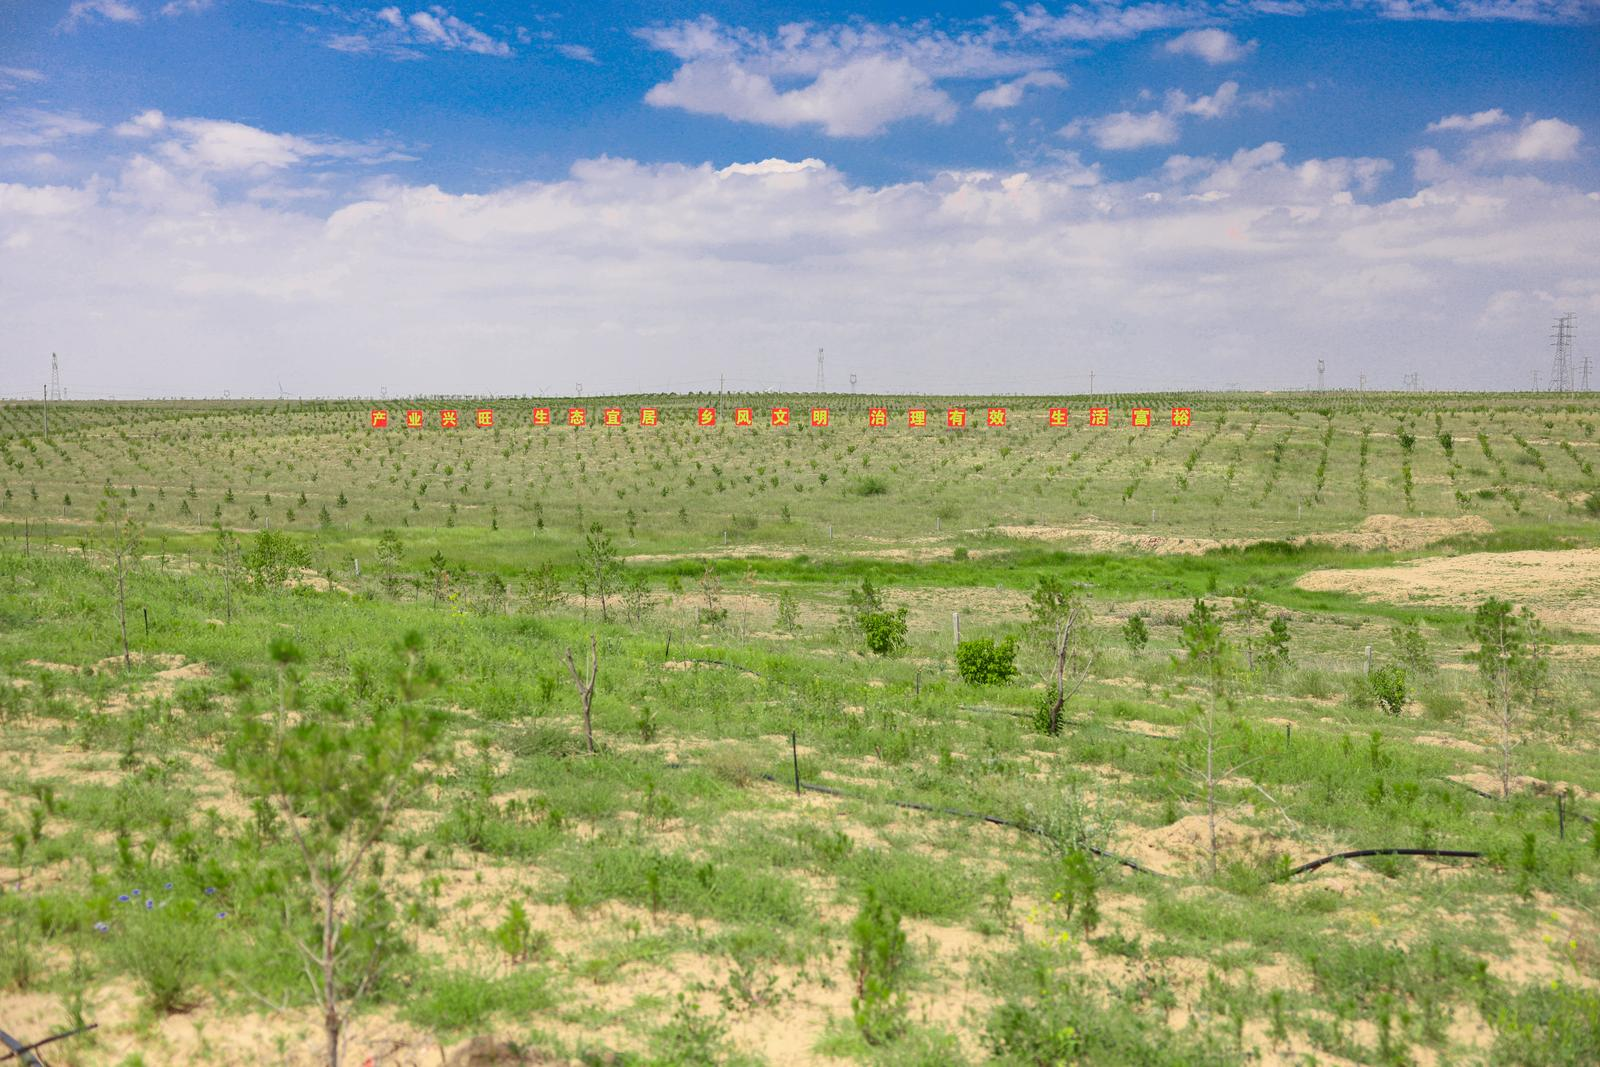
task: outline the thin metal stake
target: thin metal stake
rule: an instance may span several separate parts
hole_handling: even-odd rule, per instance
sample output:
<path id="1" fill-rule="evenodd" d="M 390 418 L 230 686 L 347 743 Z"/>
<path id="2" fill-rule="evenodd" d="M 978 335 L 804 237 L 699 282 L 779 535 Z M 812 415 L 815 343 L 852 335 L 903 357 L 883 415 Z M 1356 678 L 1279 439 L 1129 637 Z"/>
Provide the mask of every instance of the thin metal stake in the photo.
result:
<path id="1" fill-rule="evenodd" d="M 798 765 L 797 744 L 796 733 L 792 730 L 791 735 L 791 748 L 794 772 L 794 776 L 795 790 L 798 796 L 802 792 Z"/>

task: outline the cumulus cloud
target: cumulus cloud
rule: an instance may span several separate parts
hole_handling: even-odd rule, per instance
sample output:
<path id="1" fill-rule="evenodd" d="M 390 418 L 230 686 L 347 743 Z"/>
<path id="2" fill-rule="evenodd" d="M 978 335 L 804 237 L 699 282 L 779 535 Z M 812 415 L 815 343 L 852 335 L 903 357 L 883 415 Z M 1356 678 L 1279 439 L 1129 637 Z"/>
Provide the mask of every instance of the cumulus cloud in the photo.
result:
<path id="1" fill-rule="evenodd" d="M 555 50 L 561 55 L 572 60 L 597 65 L 599 61 L 591 48 L 577 44 L 564 43 L 555 46 Z"/>
<path id="2" fill-rule="evenodd" d="M 949 96 L 934 85 L 932 79 L 905 59 L 868 55 L 822 71 L 808 86 L 780 91 L 767 75 L 755 73 L 730 60 L 694 60 L 679 67 L 670 81 L 651 87 L 644 99 L 656 107 L 677 107 L 691 112 L 780 127 L 815 125 L 833 137 L 861 137 L 882 132 L 892 122 L 917 117 L 948 123 L 957 110 Z"/>
<path id="3" fill-rule="evenodd" d="M 590 387 L 636 391 L 715 374 L 723 352 L 742 352 L 743 375 L 772 387 L 796 386 L 793 360 L 823 344 L 884 390 L 1081 390 L 1089 365 L 1114 389 L 1249 382 L 1264 387 L 1304 385 L 1304 376 L 1280 361 L 1299 339 L 1313 335 L 1329 350 L 1368 351 L 1377 336 L 1403 346 L 1425 377 L 1455 386 L 1504 386 L 1523 380 L 1508 353 L 1543 358 L 1544 294 L 1561 293 L 1580 314 L 1600 311 L 1600 218 L 1586 190 L 1523 175 L 1470 174 L 1413 186 L 1395 198 L 1373 199 L 1388 162 L 1369 158 L 1298 158 L 1276 141 L 1220 156 L 1174 156 L 1150 173 L 1108 183 L 1076 163 L 1014 171 L 945 172 L 920 180 L 862 184 L 816 159 L 694 165 L 582 160 L 565 177 L 464 194 L 391 180 L 300 197 L 312 159 L 264 169 L 272 179 L 231 194 L 145 143 L 119 170 L 79 186 L 0 184 L 0 288 L 8 294 L 8 339 L 19 348 L 65 346 L 109 389 L 275 391 L 278 374 L 308 392 L 455 391 L 503 381 L 530 392 L 558 387 L 580 360 Z M 282 159 L 269 143 L 222 160 Z M 1005 364 L 971 359 L 972 352 L 1007 351 Z"/>
<path id="4" fill-rule="evenodd" d="M 1525 118 L 1518 129 L 1487 135 L 1476 140 L 1469 149 L 1470 158 L 1480 162 L 1526 163 L 1567 161 L 1575 158 L 1583 134 L 1579 127 L 1556 118 L 1535 119 Z"/>
<path id="5" fill-rule="evenodd" d="M 1216 65 L 1238 62 L 1256 50 L 1258 42 L 1254 40 L 1242 42 L 1230 32 L 1214 27 L 1187 31 L 1168 41 L 1164 47 L 1169 54 L 1194 56 L 1211 65 Z"/>
<path id="6" fill-rule="evenodd" d="M 1235 111 L 1241 100 L 1238 82 L 1225 81 L 1211 94 L 1191 98 L 1181 90 L 1168 90 L 1161 109 L 1144 112 L 1121 111 L 1096 118 L 1075 120 L 1060 130 L 1061 136 L 1072 137 L 1087 135 L 1098 147 L 1108 150 L 1129 150 L 1175 143 L 1180 135 L 1180 118 L 1195 117 L 1209 120 L 1223 117 Z"/>
<path id="7" fill-rule="evenodd" d="M 94 133 L 101 129 L 100 124 L 85 119 L 73 112 L 54 112 L 31 107 L 0 113 L 0 147 L 35 147 Z"/>
<path id="8" fill-rule="evenodd" d="M 271 132 L 238 122 L 194 117 L 170 118 L 158 109 L 148 109 L 113 127 L 113 134 L 130 139 L 158 139 L 153 152 L 168 163 L 188 171 L 224 173 L 280 170 L 308 160 L 339 160 L 363 163 L 388 162 L 409 159 L 391 146 L 351 142 L 338 139 Z"/>
<path id="9" fill-rule="evenodd" d="M 0 66 L 0 91 L 13 89 L 25 84 L 32 84 L 44 80 L 44 75 L 40 71 L 29 68 L 24 68 Z"/>
<path id="10" fill-rule="evenodd" d="M 1457 114 L 1444 117 L 1426 126 L 1426 132 L 1455 131 L 1473 131 L 1507 122 L 1509 118 L 1502 109 L 1496 108 L 1468 114 Z"/>
<path id="11" fill-rule="evenodd" d="M 214 6 L 215 0 L 168 0 L 160 9 L 161 16 L 170 17 L 188 14 L 199 14 L 209 10 Z"/>
<path id="12" fill-rule="evenodd" d="M 84 24 L 99 21 L 126 23 L 141 21 L 142 11 L 125 0 L 73 0 L 58 28 L 65 31 L 72 31 Z"/>
<path id="13" fill-rule="evenodd" d="M 949 122 L 958 108 L 936 81 L 941 78 L 1014 77 L 1034 73 L 1035 79 L 984 93 L 985 106 L 1013 106 L 999 101 L 1020 97 L 1025 88 L 1051 85 L 1059 76 L 1043 71 L 1045 57 L 1013 48 L 1010 36 L 991 25 L 965 30 L 944 30 L 923 22 L 912 25 L 857 23 L 821 27 L 786 23 L 770 34 L 725 25 L 706 15 L 697 19 L 646 28 L 638 34 L 647 44 L 681 61 L 671 79 L 652 88 L 645 98 L 651 104 L 781 127 L 816 125 L 832 136 L 867 136 L 907 118 Z"/>
<path id="14" fill-rule="evenodd" d="M 978 94 L 974 101 L 974 106 L 981 110 L 996 110 L 1013 108 L 1021 102 L 1028 88 L 1065 88 L 1068 84 L 1067 79 L 1053 71 L 1041 70 L 1027 73 L 1011 80 L 998 83 L 993 87 Z"/>
<path id="15" fill-rule="evenodd" d="M 446 7 L 435 5 L 406 14 L 402 7 L 390 5 L 374 11 L 340 12 L 345 32 L 331 33 L 322 40 L 325 46 L 345 53 L 378 55 L 393 59 L 422 59 L 431 51 L 459 51 L 501 58 L 515 54 L 510 44 L 452 14 Z"/>

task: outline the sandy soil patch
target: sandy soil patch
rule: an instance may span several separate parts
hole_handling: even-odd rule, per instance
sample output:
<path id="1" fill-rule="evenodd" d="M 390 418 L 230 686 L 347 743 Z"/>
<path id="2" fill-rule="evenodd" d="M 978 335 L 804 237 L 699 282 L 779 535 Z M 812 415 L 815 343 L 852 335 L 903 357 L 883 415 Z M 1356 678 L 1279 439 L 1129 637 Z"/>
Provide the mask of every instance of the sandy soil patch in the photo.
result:
<path id="1" fill-rule="evenodd" d="M 1215 538 L 1136 533 L 1105 524 L 1087 523 L 1071 526 L 999 526 L 969 533 L 991 532 L 1019 539 L 1078 542 L 1091 551 L 1112 552 L 1131 550 L 1161 555 L 1195 555 L 1225 547 L 1247 547 L 1271 539 L 1261 538 Z M 1379 514 L 1368 516 L 1355 530 L 1310 534 L 1285 539 L 1294 545 L 1319 544 L 1363 550 L 1403 551 L 1423 547 L 1462 533 L 1491 533 L 1494 527 L 1480 516 L 1426 518 Z"/>
<path id="2" fill-rule="evenodd" d="M 1304 589 L 1345 593 L 1368 599 L 1397 603 L 1472 606 L 1493 595 L 1530 607 L 1545 623 L 1590 632 L 1600 632 L 1600 549 L 1573 549 L 1569 550 L 1469 554 L 1426 559 L 1377 568 L 1316 570 L 1301 576 L 1296 585 Z"/>

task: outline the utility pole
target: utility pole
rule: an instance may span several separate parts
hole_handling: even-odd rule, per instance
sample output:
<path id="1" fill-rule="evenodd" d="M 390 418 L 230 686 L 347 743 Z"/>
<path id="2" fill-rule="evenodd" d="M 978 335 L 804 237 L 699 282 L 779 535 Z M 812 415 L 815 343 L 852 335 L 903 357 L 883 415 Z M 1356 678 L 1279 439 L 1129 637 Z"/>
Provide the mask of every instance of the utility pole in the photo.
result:
<path id="1" fill-rule="evenodd" d="M 59 402 L 62 399 L 58 356 L 52 352 L 50 391 L 52 398 Z"/>
<path id="2" fill-rule="evenodd" d="M 1363 372 L 1358 375 L 1359 381 L 1359 391 L 1364 392 L 1367 379 L 1367 375 Z"/>
<path id="3" fill-rule="evenodd" d="M 1553 328 L 1551 345 L 1555 349 L 1550 380 L 1550 391 L 1560 393 L 1570 393 L 1573 388 L 1572 346 L 1575 315 L 1569 312 L 1558 317 Z"/>
<path id="4" fill-rule="evenodd" d="M 44 415 L 44 436 L 49 437 L 49 420 L 48 416 L 49 410 L 49 389 L 47 385 L 44 390 L 44 405 L 43 409 Z"/>
<path id="5" fill-rule="evenodd" d="M 825 387 L 824 368 L 824 350 L 820 347 L 817 354 L 816 387 L 817 392 L 823 392 Z"/>
<path id="6" fill-rule="evenodd" d="M 1318 392 L 1324 391 L 1325 360 L 1320 358 L 1317 361 L 1317 386 Z"/>
<path id="7" fill-rule="evenodd" d="M 1095 372 L 1091 369 L 1088 373 L 1089 379 L 1089 395 L 1094 396 L 1094 382 Z"/>

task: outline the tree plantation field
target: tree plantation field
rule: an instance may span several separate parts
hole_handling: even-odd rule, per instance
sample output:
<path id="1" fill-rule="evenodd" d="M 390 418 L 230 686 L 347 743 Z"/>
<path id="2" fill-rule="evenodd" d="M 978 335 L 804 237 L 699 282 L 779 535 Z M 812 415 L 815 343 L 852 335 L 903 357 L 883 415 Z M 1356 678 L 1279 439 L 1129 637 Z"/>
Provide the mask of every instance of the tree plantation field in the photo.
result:
<path id="1" fill-rule="evenodd" d="M 1600 1056 L 1600 446 L 1593 403 L 1548 395 L 1307 393 L 1111 396 L 1112 427 L 1087 426 L 1088 398 L 628 397 L 537 402 L 623 408 L 625 426 L 533 427 L 530 401 L 51 403 L 0 405 L 0 1028 L 25 1044 L 97 1023 L 38 1052 L 50 1064 L 1390 1064 L 1594 1064 Z M 764 424 L 775 405 L 830 408 L 829 428 Z M 438 408 L 495 408 L 496 428 L 438 429 Z M 398 428 L 405 407 L 429 410 L 428 429 Z M 944 429 L 947 406 L 968 407 L 972 428 Z M 1155 428 L 1128 426 L 1132 406 L 1154 408 Z M 1008 427 L 982 427 L 989 405 L 1008 407 Z M 695 427 L 694 409 L 715 404 L 719 426 Z M 867 407 L 888 406 L 890 426 L 868 428 Z M 1191 427 L 1168 426 L 1171 406 L 1192 407 Z M 645 404 L 662 408 L 663 426 L 636 425 Z M 755 406 L 758 426 L 732 426 L 739 405 Z M 391 428 L 368 427 L 371 406 L 390 409 Z M 935 426 L 906 427 L 912 405 Z"/>

